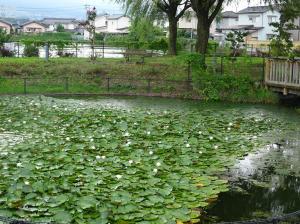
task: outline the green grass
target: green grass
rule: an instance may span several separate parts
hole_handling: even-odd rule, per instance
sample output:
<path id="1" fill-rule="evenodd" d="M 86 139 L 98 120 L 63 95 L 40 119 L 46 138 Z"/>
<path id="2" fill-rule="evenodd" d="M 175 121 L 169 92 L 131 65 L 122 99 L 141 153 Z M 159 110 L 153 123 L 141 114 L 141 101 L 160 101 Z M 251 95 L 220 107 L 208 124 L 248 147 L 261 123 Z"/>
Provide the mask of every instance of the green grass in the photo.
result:
<path id="1" fill-rule="evenodd" d="M 47 63 L 44 59 L 36 58 L 0 58 L 0 94 L 19 94 L 24 93 L 24 82 L 23 77 L 27 77 L 26 93 L 107 93 L 108 82 L 106 76 L 111 78 L 109 85 L 111 93 L 139 93 L 144 94 L 149 92 L 148 84 L 147 80 L 151 79 L 151 93 L 158 94 L 176 96 L 185 96 L 210 100 L 226 100 L 236 102 L 275 102 L 275 98 L 273 94 L 255 86 L 263 77 L 263 59 L 246 57 L 242 58 L 238 58 L 234 61 L 226 58 L 223 59 L 223 65 L 221 70 L 221 58 L 215 59 L 211 57 L 207 57 L 207 76 L 209 78 L 204 86 L 194 81 L 195 91 L 191 91 L 187 87 L 185 82 L 188 77 L 187 54 L 183 54 L 176 57 L 169 56 L 146 58 L 144 64 L 138 64 L 139 58 L 133 58 L 130 63 L 125 63 L 125 59 L 98 59 L 92 63 L 89 59 L 77 58 L 56 58 L 50 59 Z M 233 82 L 236 89 L 240 87 L 250 91 L 237 91 L 232 94 L 232 89 L 224 88 L 224 83 L 217 82 L 226 77 L 222 82 Z M 192 74 L 198 80 L 204 77 L 198 69 L 193 67 Z M 246 84 L 248 86 L 242 86 L 244 77 L 250 78 Z M 154 80 L 172 80 L 169 82 L 162 82 Z M 66 84 L 66 77 L 68 77 L 68 81 Z"/>

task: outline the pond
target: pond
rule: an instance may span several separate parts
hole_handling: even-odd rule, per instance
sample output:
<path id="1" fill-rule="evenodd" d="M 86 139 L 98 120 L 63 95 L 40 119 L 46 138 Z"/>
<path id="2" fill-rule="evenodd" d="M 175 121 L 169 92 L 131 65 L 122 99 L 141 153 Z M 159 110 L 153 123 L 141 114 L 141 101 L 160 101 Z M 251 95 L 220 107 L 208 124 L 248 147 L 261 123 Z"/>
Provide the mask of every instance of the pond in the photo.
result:
<path id="1" fill-rule="evenodd" d="M 0 157 L 1 162 L 5 162 L 9 168 L 1 171 L 0 176 L 13 186 L 17 194 L 7 190 L 7 183 L 0 183 L 0 214 L 29 220 L 48 221 L 83 223 L 92 223 L 101 220 L 105 223 L 111 222 L 138 223 L 172 223 L 177 220 L 210 223 L 272 217 L 300 210 L 300 143 L 300 116 L 292 109 L 276 106 L 217 103 L 207 103 L 196 101 L 138 97 L 57 99 L 42 97 L 5 97 L 0 100 L 0 120 L 3 133 L 16 133 L 31 136 L 27 139 L 17 140 L 17 145 L 9 148 L 16 158 Z M 42 184 L 47 180 L 48 188 Z M 208 209 L 195 209 L 204 206 Z"/>

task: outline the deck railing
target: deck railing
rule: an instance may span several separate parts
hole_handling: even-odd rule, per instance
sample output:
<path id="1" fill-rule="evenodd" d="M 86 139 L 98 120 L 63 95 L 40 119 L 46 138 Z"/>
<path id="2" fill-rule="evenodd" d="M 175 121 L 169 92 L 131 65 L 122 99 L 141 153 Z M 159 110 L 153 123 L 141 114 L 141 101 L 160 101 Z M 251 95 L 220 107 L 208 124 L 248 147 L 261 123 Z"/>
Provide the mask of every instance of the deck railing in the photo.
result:
<path id="1" fill-rule="evenodd" d="M 265 77 L 265 82 L 267 86 L 272 86 L 285 88 L 294 89 L 300 89 L 300 59 L 296 59 L 292 60 L 285 58 L 271 58 L 266 60 Z"/>

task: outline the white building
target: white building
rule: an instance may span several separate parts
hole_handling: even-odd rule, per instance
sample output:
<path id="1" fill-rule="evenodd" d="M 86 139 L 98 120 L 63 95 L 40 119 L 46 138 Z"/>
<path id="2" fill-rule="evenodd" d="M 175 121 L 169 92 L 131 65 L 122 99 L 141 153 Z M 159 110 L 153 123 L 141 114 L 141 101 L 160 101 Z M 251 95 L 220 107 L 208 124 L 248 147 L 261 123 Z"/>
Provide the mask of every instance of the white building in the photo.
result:
<path id="1" fill-rule="evenodd" d="M 255 7 L 249 7 L 238 12 L 236 15 L 238 15 L 238 18 L 234 18 L 234 13 L 230 12 L 226 12 L 224 13 L 227 17 L 221 19 L 217 27 L 217 31 L 225 36 L 230 32 L 237 30 L 250 33 L 247 37 L 248 40 L 256 40 L 263 41 L 271 39 L 275 35 L 274 27 L 269 24 L 274 22 L 278 22 L 280 17 L 280 13 L 277 9 L 272 9 L 268 6 L 259 6 Z M 229 14 L 231 18 L 227 18 Z"/>
<path id="2" fill-rule="evenodd" d="M 44 18 L 41 22 L 44 24 L 48 25 L 48 27 L 47 31 L 53 32 L 54 30 L 55 32 L 59 24 L 63 26 L 65 30 L 69 31 L 73 31 L 74 30 L 78 27 L 79 23 L 76 19 L 72 18 Z"/>
<path id="3" fill-rule="evenodd" d="M 178 25 L 178 29 L 182 29 L 192 33 L 197 31 L 197 26 L 198 20 L 195 13 L 192 9 L 189 9 L 185 16 L 181 17 L 179 20 Z M 216 23 L 215 21 L 211 24 L 210 31 L 210 35 L 212 36 L 215 34 L 216 30 Z"/>
<path id="4" fill-rule="evenodd" d="M 96 17 L 95 24 L 97 34 L 98 33 L 118 34 L 128 34 L 130 25 L 131 25 L 130 18 L 123 15 L 112 15 L 104 14 Z"/>

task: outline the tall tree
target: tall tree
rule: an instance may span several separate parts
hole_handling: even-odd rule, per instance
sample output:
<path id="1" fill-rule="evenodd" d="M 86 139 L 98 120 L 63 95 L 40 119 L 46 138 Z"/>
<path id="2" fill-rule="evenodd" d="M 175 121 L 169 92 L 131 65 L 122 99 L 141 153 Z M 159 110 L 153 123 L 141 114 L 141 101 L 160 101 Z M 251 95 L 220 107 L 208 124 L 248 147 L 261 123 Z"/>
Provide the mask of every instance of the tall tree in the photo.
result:
<path id="1" fill-rule="evenodd" d="M 204 56 L 207 51 L 208 43 L 210 31 L 210 28 L 212 23 L 215 19 L 222 8 L 222 7 L 225 2 L 225 0 L 191 0 L 191 6 L 195 12 L 198 20 L 197 29 L 197 37 L 196 50 Z"/>
<path id="2" fill-rule="evenodd" d="M 177 49 L 176 45 L 177 41 L 177 25 L 179 20 L 190 7 L 190 0 L 115 0 L 120 3 L 123 3 L 129 13 L 134 17 L 144 16 L 151 17 L 156 17 L 156 20 L 158 15 L 164 14 L 168 18 L 169 26 L 169 48 L 168 53 L 171 55 L 177 55 Z"/>

